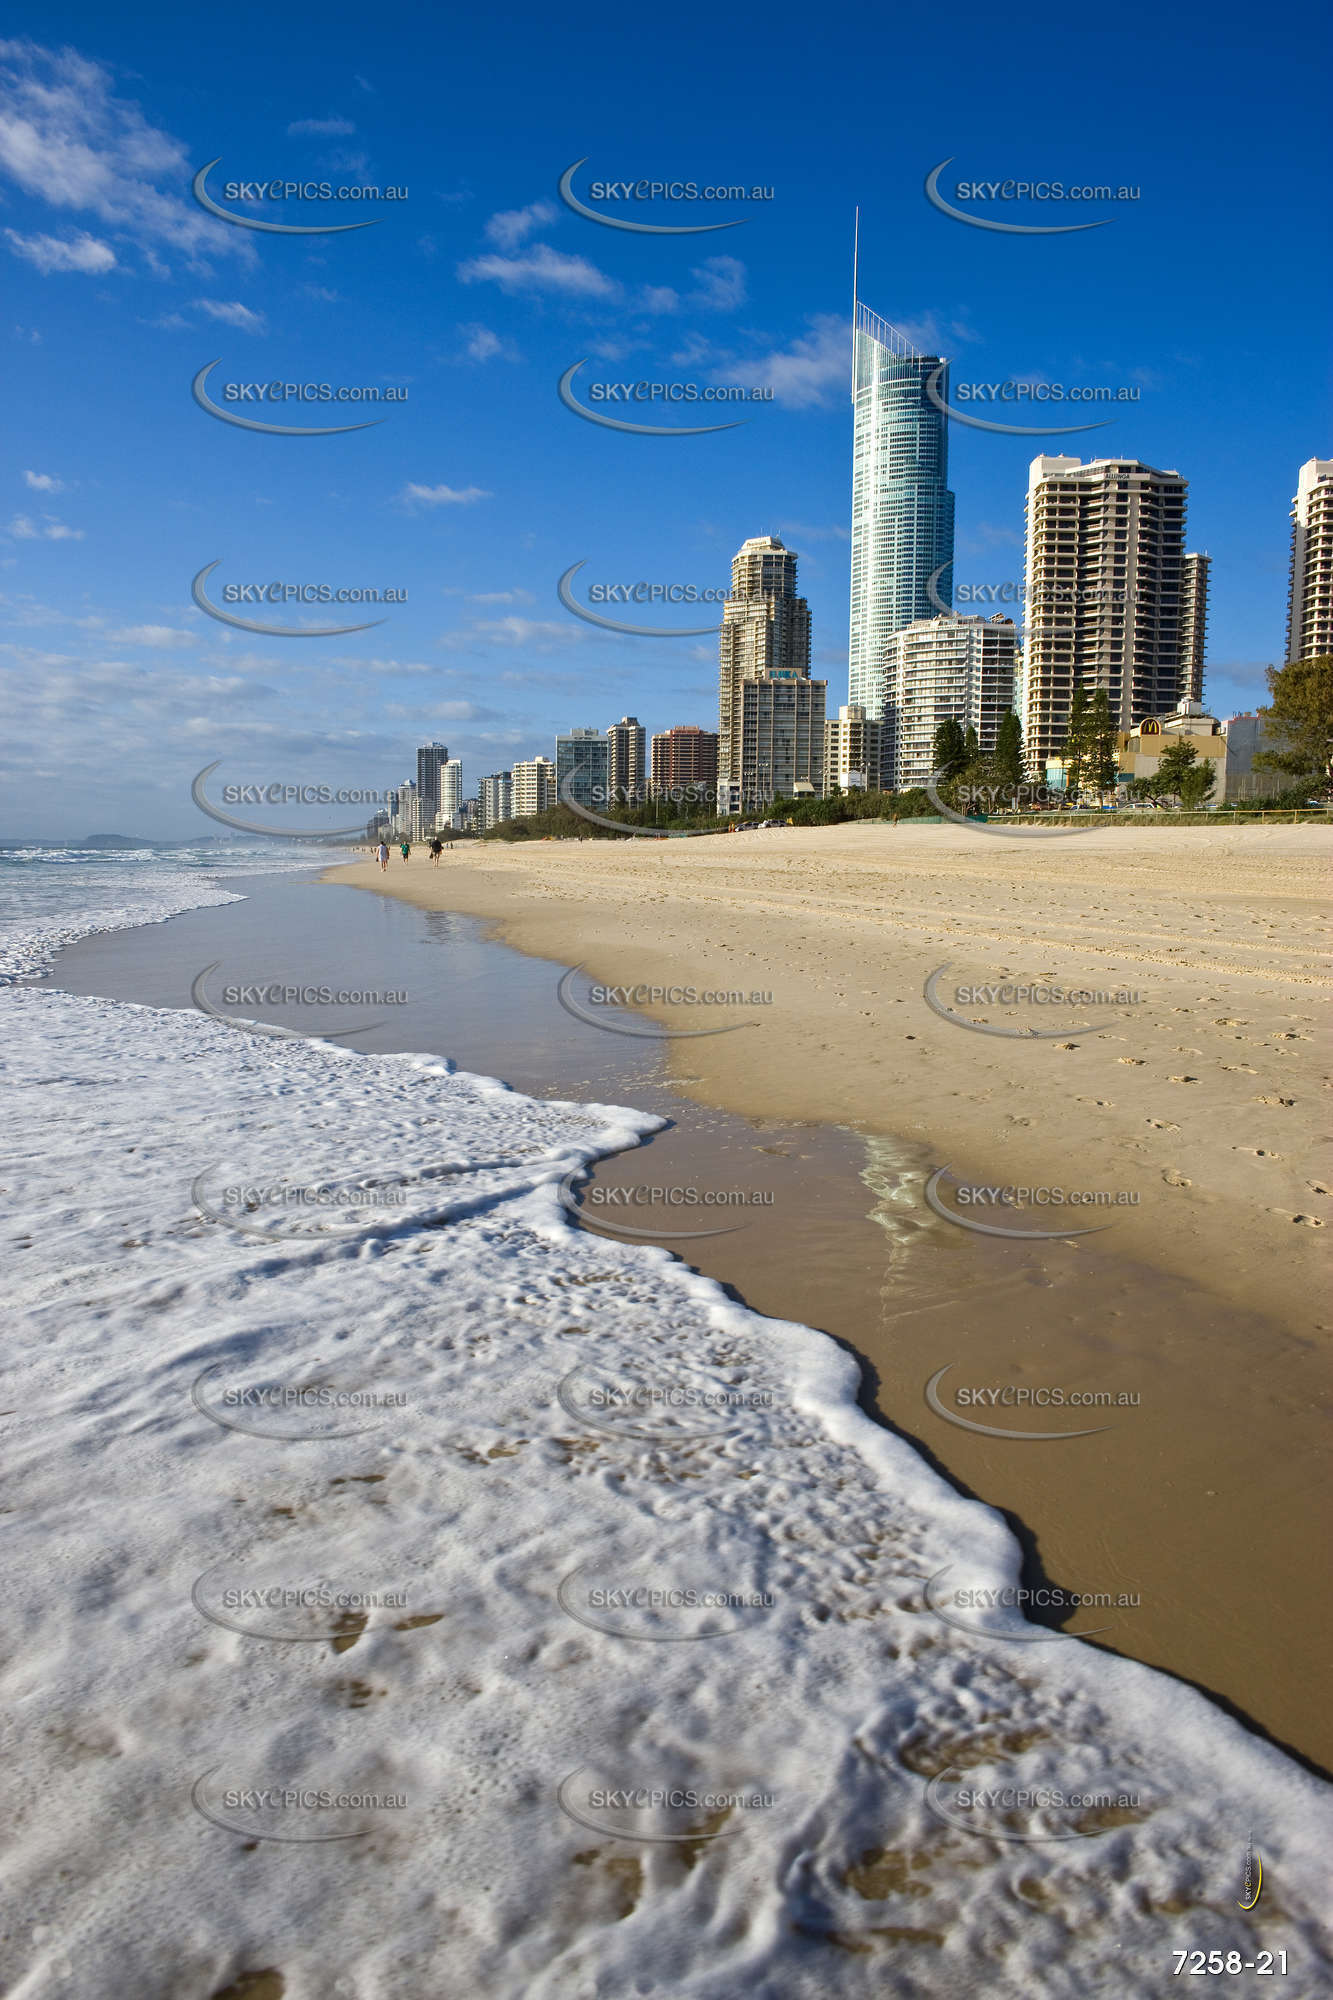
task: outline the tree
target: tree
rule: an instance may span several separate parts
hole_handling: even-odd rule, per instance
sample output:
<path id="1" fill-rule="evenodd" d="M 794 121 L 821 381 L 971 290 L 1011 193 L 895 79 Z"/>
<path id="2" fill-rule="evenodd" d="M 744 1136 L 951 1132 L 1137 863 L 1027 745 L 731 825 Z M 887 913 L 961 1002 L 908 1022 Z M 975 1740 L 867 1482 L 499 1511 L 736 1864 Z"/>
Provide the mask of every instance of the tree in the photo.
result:
<path id="1" fill-rule="evenodd" d="M 1196 811 L 1208 801 L 1215 787 L 1216 777 L 1211 760 L 1205 759 L 1184 772 L 1180 780 L 1178 789 L 1182 807 Z"/>
<path id="2" fill-rule="evenodd" d="M 1081 790 L 1087 773 L 1090 749 L 1091 717 L 1085 688 L 1080 682 L 1073 691 L 1064 752 L 1065 794 L 1072 801 Z"/>
<path id="3" fill-rule="evenodd" d="M 1113 788 L 1117 781 L 1118 764 L 1115 721 L 1111 714 L 1108 693 L 1103 687 L 1095 691 L 1088 715 L 1089 776 L 1092 784 L 1101 793 Z"/>
<path id="4" fill-rule="evenodd" d="M 1271 699 L 1270 706 L 1257 710 L 1260 717 L 1273 733 L 1285 736 L 1285 748 L 1260 751 L 1254 758 L 1254 766 L 1282 771 L 1299 779 L 1306 779 L 1323 794 L 1333 793 L 1333 657 L 1325 656 L 1266 670 Z"/>
<path id="5" fill-rule="evenodd" d="M 955 718 L 947 718 L 937 726 L 933 740 L 933 766 L 936 772 L 950 778 L 963 769 L 968 760 L 967 742 L 962 727 Z"/>
<path id="6" fill-rule="evenodd" d="M 992 760 L 1004 783 L 1016 787 L 1024 781 L 1024 771 L 1021 723 L 1016 713 L 1008 711 L 1002 718 L 998 728 Z"/>
<path id="7" fill-rule="evenodd" d="M 965 733 L 965 757 L 968 764 L 975 762 L 980 756 L 980 746 L 978 734 L 975 727 L 969 723 Z"/>

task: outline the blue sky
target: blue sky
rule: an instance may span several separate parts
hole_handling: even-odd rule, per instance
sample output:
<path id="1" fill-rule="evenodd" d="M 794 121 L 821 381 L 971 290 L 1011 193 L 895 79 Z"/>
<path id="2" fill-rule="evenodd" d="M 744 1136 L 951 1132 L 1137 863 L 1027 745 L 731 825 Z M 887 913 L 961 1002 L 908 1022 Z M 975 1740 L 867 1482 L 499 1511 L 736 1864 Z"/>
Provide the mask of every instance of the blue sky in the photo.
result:
<path id="1" fill-rule="evenodd" d="M 1019 579 L 1027 462 L 1038 450 L 1131 454 L 1189 477 L 1189 544 L 1214 558 L 1207 699 L 1222 715 L 1254 703 L 1283 644 L 1289 505 L 1301 461 L 1333 453 L 1327 398 L 1327 117 L 1322 10 L 1191 9 L 1121 8 L 1095 24 L 1017 24 L 998 10 L 537 10 L 434 14 L 393 3 L 280 15 L 242 0 L 213 25 L 153 3 L 121 21 L 85 6 L 12 5 L 0 54 L 0 257 L 6 417 L 0 461 L 0 660 L 9 689 L 1 837 L 214 831 L 187 799 L 193 772 L 220 757 L 222 780 L 387 785 L 413 769 L 416 743 L 440 737 L 464 760 L 465 782 L 550 746 L 556 729 L 636 713 L 650 729 L 716 719 L 714 642 L 602 634 L 561 609 L 556 578 L 581 559 L 579 580 L 721 586 L 745 536 L 779 531 L 796 551 L 831 704 L 846 698 L 850 412 L 847 377 L 852 211 L 861 206 L 861 298 L 953 363 L 953 378 L 1138 387 L 1112 428 L 1065 440 L 995 437 L 950 426 L 959 585 Z M 253 435 L 210 419 L 190 399 L 191 378 L 216 357 L 211 386 L 278 379 L 407 389 L 377 429 L 308 440 Z M 771 387 L 741 429 L 679 440 L 616 435 L 562 409 L 556 381 L 586 355 L 579 383 L 650 380 Z M 217 558 L 209 588 L 256 580 L 408 591 L 378 629 L 336 639 L 266 638 L 227 629 L 191 604 L 190 578 Z M 986 232 L 949 220 L 923 198 L 925 173 L 951 155 L 944 177 L 1139 187 L 1132 204 L 976 204 L 976 213 L 1041 223 L 1112 217 L 1105 229 L 1039 238 Z M 241 214 L 291 222 L 384 218 L 357 233 L 286 238 L 213 221 L 190 196 L 193 172 L 220 156 L 208 186 L 277 177 L 408 188 L 401 204 L 230 203 Z M 560 172 L 586 155 L 577 183 L 644 178 L 772 187 L 773 200 L 742 205 L 599 203 L 608 212 L 676 224 L 743 218 L 739 228 L 671 238 L 598 227 L 559 202 Z M 276 420 L 302 425 L 350 418 L 287 405 Z M 704 625 L 710 618 L 662 610 L 633 621 Z M 324 612 L 241 613 L 341 623 Z"/>

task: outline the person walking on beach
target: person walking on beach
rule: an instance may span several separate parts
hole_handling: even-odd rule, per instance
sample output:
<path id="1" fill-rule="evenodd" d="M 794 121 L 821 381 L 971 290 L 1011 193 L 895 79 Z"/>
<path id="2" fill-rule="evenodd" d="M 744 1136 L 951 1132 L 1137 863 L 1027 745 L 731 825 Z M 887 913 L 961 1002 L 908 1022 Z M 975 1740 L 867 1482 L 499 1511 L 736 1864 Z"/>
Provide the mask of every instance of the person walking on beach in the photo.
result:
<path id="1" fill-rule="evenodd" d="M 437 835 L 430 844 L 430 853 L 432 865 L 438 867 L 443 849 L 443 843 Z"/>
<path id="2" fill-rule="evenodd" d="M 409 860 L 410 850 L 410 844 L 408 840 L 404 839 L 400 845 L 400 850 L 402 858 L 405 864 Z"/>
<path id="3" fill-rule="evenodd" d="M 387 872 L 390 856 L 388 845 L 382 841 L 379 844 L 377 857 L 382 872 Z"/>

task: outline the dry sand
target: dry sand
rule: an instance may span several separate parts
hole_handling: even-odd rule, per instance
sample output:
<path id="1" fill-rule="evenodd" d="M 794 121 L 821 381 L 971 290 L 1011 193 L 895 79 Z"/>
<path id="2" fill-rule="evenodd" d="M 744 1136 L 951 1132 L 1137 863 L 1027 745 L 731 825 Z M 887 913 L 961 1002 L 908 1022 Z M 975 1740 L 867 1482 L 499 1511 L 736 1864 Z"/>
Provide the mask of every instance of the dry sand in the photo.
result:
<path id="1" fill-rule="evenodd" d="M 677 1030 L 746 1019 L 753 1027 L 671 1043 L 673 1083 L 684 1095 L 754 1117 L 842 1124 L 876 1139 L 896 1247 L 891 1282 L 840 1269 L 775 1268 L 769 1228 L 760 1271 L 740 1234 L 695 1261 L 732 1281 L 758 1309 L 809 1320 L 849 1338 L 874 1367 L 880 1406 L 972 1491 L 1009 1510 L 1035 1540 L 1046 1575 L 1071 1588 L 1138 1590 L 1143 1604 L 1102 1642 L 1198 1681 L 1307 1756 L 1333 1763 L 1333 1735 L 1311 1693 L 1326 1651 L 1316 1632 L 1319 1405 L 1327 1387 L 1327 1162 L 1316 1149 L 1330 1078 L 1320 1041 L 1330 971 L 1319 955 L 1329 835 L 1318 827 L 1118 829 L 1038 842 L 905 822 L 668 841 L 466 843 L 433 869 L 421 849 L 383 876 L 370 861 L 334 871 L 334 879 L 494 920 L 505 942 L 608 983 L 772 993 L 771 1002 L 735 1007 L 657 1004 L 641 1010 Z M 1061 1383 L 1137 1391 L 1140 1405 L 1101 1437 L 1050 1444 L 1001 1443 L 938 1421 L 922 1404 L 925 1377 L 951 1361 L 951 1382 Z M 1101 1235 L 1020 1245 L 949 1227 L 922 1200 L 929 1170 L 948 1164 L 959 1182 L 1137 1193 L 1138 1204 L 1087 1214 L 959 1208 L 956 1184 L 939 1190 L 956 1213 L 1022 1229 L 1114 1223 Z M 986 981 L 1134 993 L 1125 1003 L 1075 1007 L 955 1002 L 956 987 Z M 928 976 L 943 964 L 937 999 L 974 1024 L 1061 1031 L 1034 1041 L 971 1032 L 934 1014 L 922 994 Z"/>

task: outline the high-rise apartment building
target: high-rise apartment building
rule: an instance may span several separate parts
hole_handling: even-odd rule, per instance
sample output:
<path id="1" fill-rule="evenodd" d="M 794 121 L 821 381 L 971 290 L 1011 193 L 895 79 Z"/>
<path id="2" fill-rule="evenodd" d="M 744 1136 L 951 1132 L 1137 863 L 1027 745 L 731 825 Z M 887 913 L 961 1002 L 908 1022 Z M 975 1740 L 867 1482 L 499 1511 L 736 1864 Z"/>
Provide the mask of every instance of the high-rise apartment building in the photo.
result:
<path id="1" fill-rule="evenodd" d="M 1287 664 L 1333 655 L 1333 460 L 1310 459 L 1299 470 L 1297 495 L 1293 498 L 1288 617 L 1285 656 Z"/>
<path id="2" fill-rule="evenodd" d="M 610 742 L 599 730 L 589 727 L 575 727 L 557 736 L 555 764 L 557 803 L 564 803 L 571 799 L 591 810 L 604 811 L 611 798 L 609 786 Z"/>
<path id="3" fill-rule="evenodd" d="M 462 801 L 462 776 L 461 759 L 446 759 L 441 768 L 438 810 L 433 824 L 437 831 L 458 827 Z"/>
<path id="4" fill-rule="evenodd" d="M 478 829 L 484 833 L 497 825 L 513 818 L 512 777 L 509 771 L 482 776 L 479 783 L 478 810 Z"/>
<path id="5" fill-rule="evenodd" d="M 1161 471 L 1134 459 L 1097 459 L 1086 465 L 1069 456 L 1040 456 L 1031 462 L 1027 503 L 1024 743 L 1032 772 L 1041 777 L 1047 757 L 1058 756 L 1064 747 L 1074 689 L 1105 690 L 1116 728 L 1129 731 L 1145 718 L 1172 710 L 1187 693 L 1188 668 L 1183 649 L 1182 612 L 1187 481 L 1174 471 Z"/>
<path id="6" fill-rule="evenodd" d="M 1201 703 L 1203 693 L 1210 570 L 1210 558 L 1207 554 L 1186 553 L 1182 572 L 1181 613 L 1182 697 Z"/>
<path id="7" fill-rule="evenodd" d="M 734 776 L 718 783 L 718 811 L 737 811 L 772 799 L 822 791 L 826 682 L 783 670 L 746 678 L 740 681 Z"/>
<path id="8" fill-rule="evenodd" d="M 418 840 L 421 836 L 420 804 L 418 790 L 414 781 L 410 778 L 403 781 L 398 789 L 396 809 L 393 822 L 393 831 L 399 839 Z"/>
<path id="9" fill-rule="evenodd" d="M 435 742 L 418 748 L 416 785 L 419 803 L 420 827 L 424 834 L 433 830 L 441 804 L 441 780 L 443 768 L 448 760 L 448 749 L 443 743 Z"/>
<path id="10" fill-rule="evenodd" d="M 954 497 L 948 486 L 948 418 L 926 391 L 932 380 L 940 404 L 947 404 L 949 375 L 942 358 L 923 354 L 900 332 L 859 303 L 855 307 L 853 335 L 853 403 L 854 407 L 849 704 L 863 707 L 868 718 L 891 725 L 883 676 L 886 643 L 894 634 L 939 610 L 930 593 L 952 605 L 952 561 L 954 550 Z"/>
<path id="11" fill-rule="evenodd" d="M 542 754 L 531 759 L 521 760 L 512 767 L 512 794 L 513 818 L 534 817 L 550 810 L 555 804 L 555 764 Z"/>
<path id="12" fill-rule="evenodd" d="M 608 728 L 610 787 L 615 803 L 636 804 L 646 799 L 645 730 L 635 717 L 627 716 Z"/>
<path id="13" fill-rule="evenodd" d="M 941 723 L 950 719 L 975 730 L 982 753 L 993 750 L 1001 719 L 1013 708 L 1018 630 L 1004 614 L 966 616 L 951 612 L 915 622 L 887 643 L 885 677 L 889 705 L 897 723 L 892 736 L 892 783 L 899 789 L 923 785 L 932 773 L 934 735 Z"/>
<path id="14" fill-rule="evenodd" d="M 736 785 L 742 781 L 742 686 L 746 681 L 767 678 L 808 680 L 810 668 L 810 621 L 808 603 L 796 594 L 797 557 L 778 538 L 766 536 L 747 539 L 733 560 L 731 593 L 725 603 L 719 641 L 719 695 L 718 782 Z"/>
<path id="15" fill-rule="evenodd" d="M 651 740 L 651 767 L 650 790 L 655 795 L 693 788 L 706 794 L 717 782 L 719 736 L 696 725 L 678 725 L 664 732 L 654 734 Z"/>
<path id="16" fill-rule="evenodd" d="M 885 781 L 883 762 L 884 727 L 881 722 L 868 718 L 863 707 L 853 704 L 840 707 L 837 718 L 826 719 L 824 727 L 823 791 L 826 796 L 855 789 L 878 791 Z"/>

